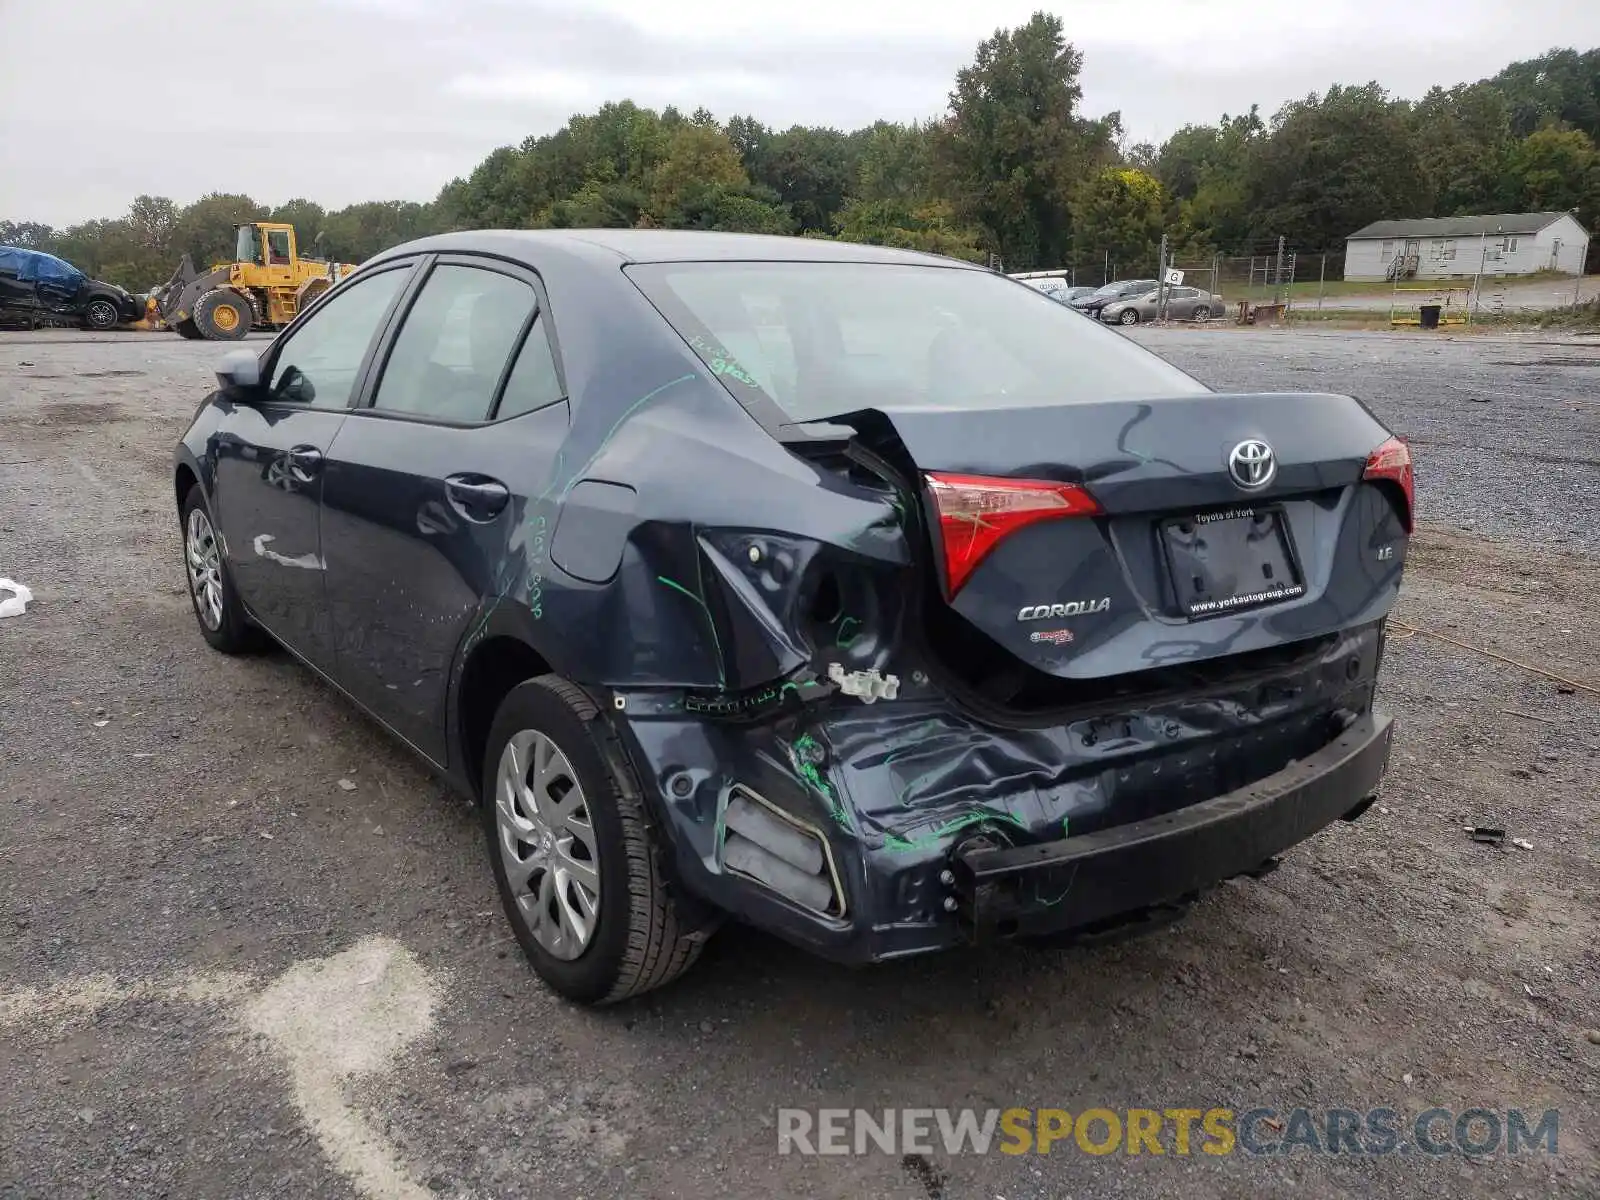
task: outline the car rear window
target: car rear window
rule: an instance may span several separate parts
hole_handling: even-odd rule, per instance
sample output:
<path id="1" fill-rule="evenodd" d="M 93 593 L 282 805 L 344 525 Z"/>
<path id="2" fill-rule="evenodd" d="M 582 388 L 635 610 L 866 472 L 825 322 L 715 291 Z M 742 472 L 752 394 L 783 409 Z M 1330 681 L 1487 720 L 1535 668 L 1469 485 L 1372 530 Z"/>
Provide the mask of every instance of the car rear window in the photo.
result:
<path id="1" fill-rule="evenodd" d="M 628 274 L 705 363 L 741 400 L 773 402 L 788 421 L 810 420 L 866 408 L 926 407 L 973 409 L 1180 396 L 1208 391 L 1200 383 L 1118 333 L 1050 299 L 1036 289 L 991 272 L 934 266 L 811 262 L 634 264 Z"/>

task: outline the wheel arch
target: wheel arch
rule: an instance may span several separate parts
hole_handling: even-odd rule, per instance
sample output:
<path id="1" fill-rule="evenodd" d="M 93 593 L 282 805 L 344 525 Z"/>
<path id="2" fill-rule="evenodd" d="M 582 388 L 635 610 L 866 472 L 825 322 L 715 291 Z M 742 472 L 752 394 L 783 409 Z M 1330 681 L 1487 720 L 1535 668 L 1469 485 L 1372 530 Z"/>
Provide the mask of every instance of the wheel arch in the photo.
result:
<path id="1" fill-rule="evenodd" d="M 180 453 L 173 467 L 173 479 L 175 504 L 180 507 L 192 487 L 199 484 L 209 496 L 209 489 L 205 487 L 205 481 L 203 473 L 197 462 L 195 462 L 185 448 Z"/>
<path id="2" fill-rule="evenodd" d="M 521 620 L 491 610 L 487 617 L 480 617 L 458 656 L 449 703 L 449 760 L 458 785 L 474 803 L 482 799 L 483 760 L 493 720 L 506 695 L 520 683 L 554 671 L 550 658 L 538 648 Z"/>

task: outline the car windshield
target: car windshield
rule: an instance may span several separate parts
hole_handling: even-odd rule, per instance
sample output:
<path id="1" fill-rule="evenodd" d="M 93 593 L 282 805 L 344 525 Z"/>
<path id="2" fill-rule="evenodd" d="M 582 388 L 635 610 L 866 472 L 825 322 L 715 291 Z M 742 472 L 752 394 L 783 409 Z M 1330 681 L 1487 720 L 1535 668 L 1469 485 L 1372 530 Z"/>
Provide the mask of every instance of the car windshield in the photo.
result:
<path id="1" fill-rule="evenodd" d="M 1076 315 L 1035 290 L 988 271 L 893 264 L 771 262 L 646 264 L 629 267 L 629 274 L 708 367 L 759 416 L 774 417 L 766 404 L 780 408 L 778 420 L 805 421 L 867 408 L 932 407 L 975 409 L 1189 395 L 1208 390 L 1192 378 L 1124 337 Z"/>

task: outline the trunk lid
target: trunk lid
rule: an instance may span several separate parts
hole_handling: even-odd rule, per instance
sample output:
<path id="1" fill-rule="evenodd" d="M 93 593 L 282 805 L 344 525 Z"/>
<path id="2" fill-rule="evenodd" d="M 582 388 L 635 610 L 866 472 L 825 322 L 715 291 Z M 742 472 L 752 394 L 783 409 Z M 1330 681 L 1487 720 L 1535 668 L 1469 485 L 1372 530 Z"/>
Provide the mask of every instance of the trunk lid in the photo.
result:
<path id="1" fill-rule="evenodd" d="M 1397 597 L 1410 513 L 1400 488 L 1369 477 L 1370 457 L 1391 435 L 1358 401 L 1336 394 L 1198 394 L 1170 400 L 1122 400 L 1008 408 L 895 408 L 828 419 L 898 446 L 901 463 L 916 470 L 929 535 L 921 546 L 940 582 L 927 624 L 936 655 L 964 637 L 938 609 L 948 609 L 982 635 L 950 653 L 994 661 L 962 672 L 1014 675 L 1019 667 L 1066 679 L 1087 680 L 1283 646 L 1380 619 Z M 1037 483 L 1054 509 L 1017 520 L 987 505 L 1012 503 Z"/>

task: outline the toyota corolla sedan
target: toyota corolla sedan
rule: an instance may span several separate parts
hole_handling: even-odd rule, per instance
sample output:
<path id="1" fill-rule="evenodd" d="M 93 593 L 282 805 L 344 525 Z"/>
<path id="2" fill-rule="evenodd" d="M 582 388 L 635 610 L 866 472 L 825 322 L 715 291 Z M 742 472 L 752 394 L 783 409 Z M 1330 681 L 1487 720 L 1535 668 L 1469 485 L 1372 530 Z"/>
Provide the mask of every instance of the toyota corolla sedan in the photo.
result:
<path id="1" fill-rule="evenodd" d="M 680 974 L 729 914 L 839 961 L 873 961 L 972 943 L 1137 929 L 1224 879 L 1268 871 L 1282 851 L 1368 805 L 1388 760 L 1392 726 L 1373 698 L 1414 516 L 1409 449 L 1355 399 L 1333 394 L 1221 394 L 1029 287 L 968 264 L 908 252 L 811 240 L 661 230 L 451 233 L 387 251 L 319 300 L 262 351 L 233 350 L 176 451 L 173 483 L 198 631 L 219 652 L 280 642 L 476 804 L 506 917 L 537 973 L 561 994 L 588 1003 L 616 1002 Z"/>

